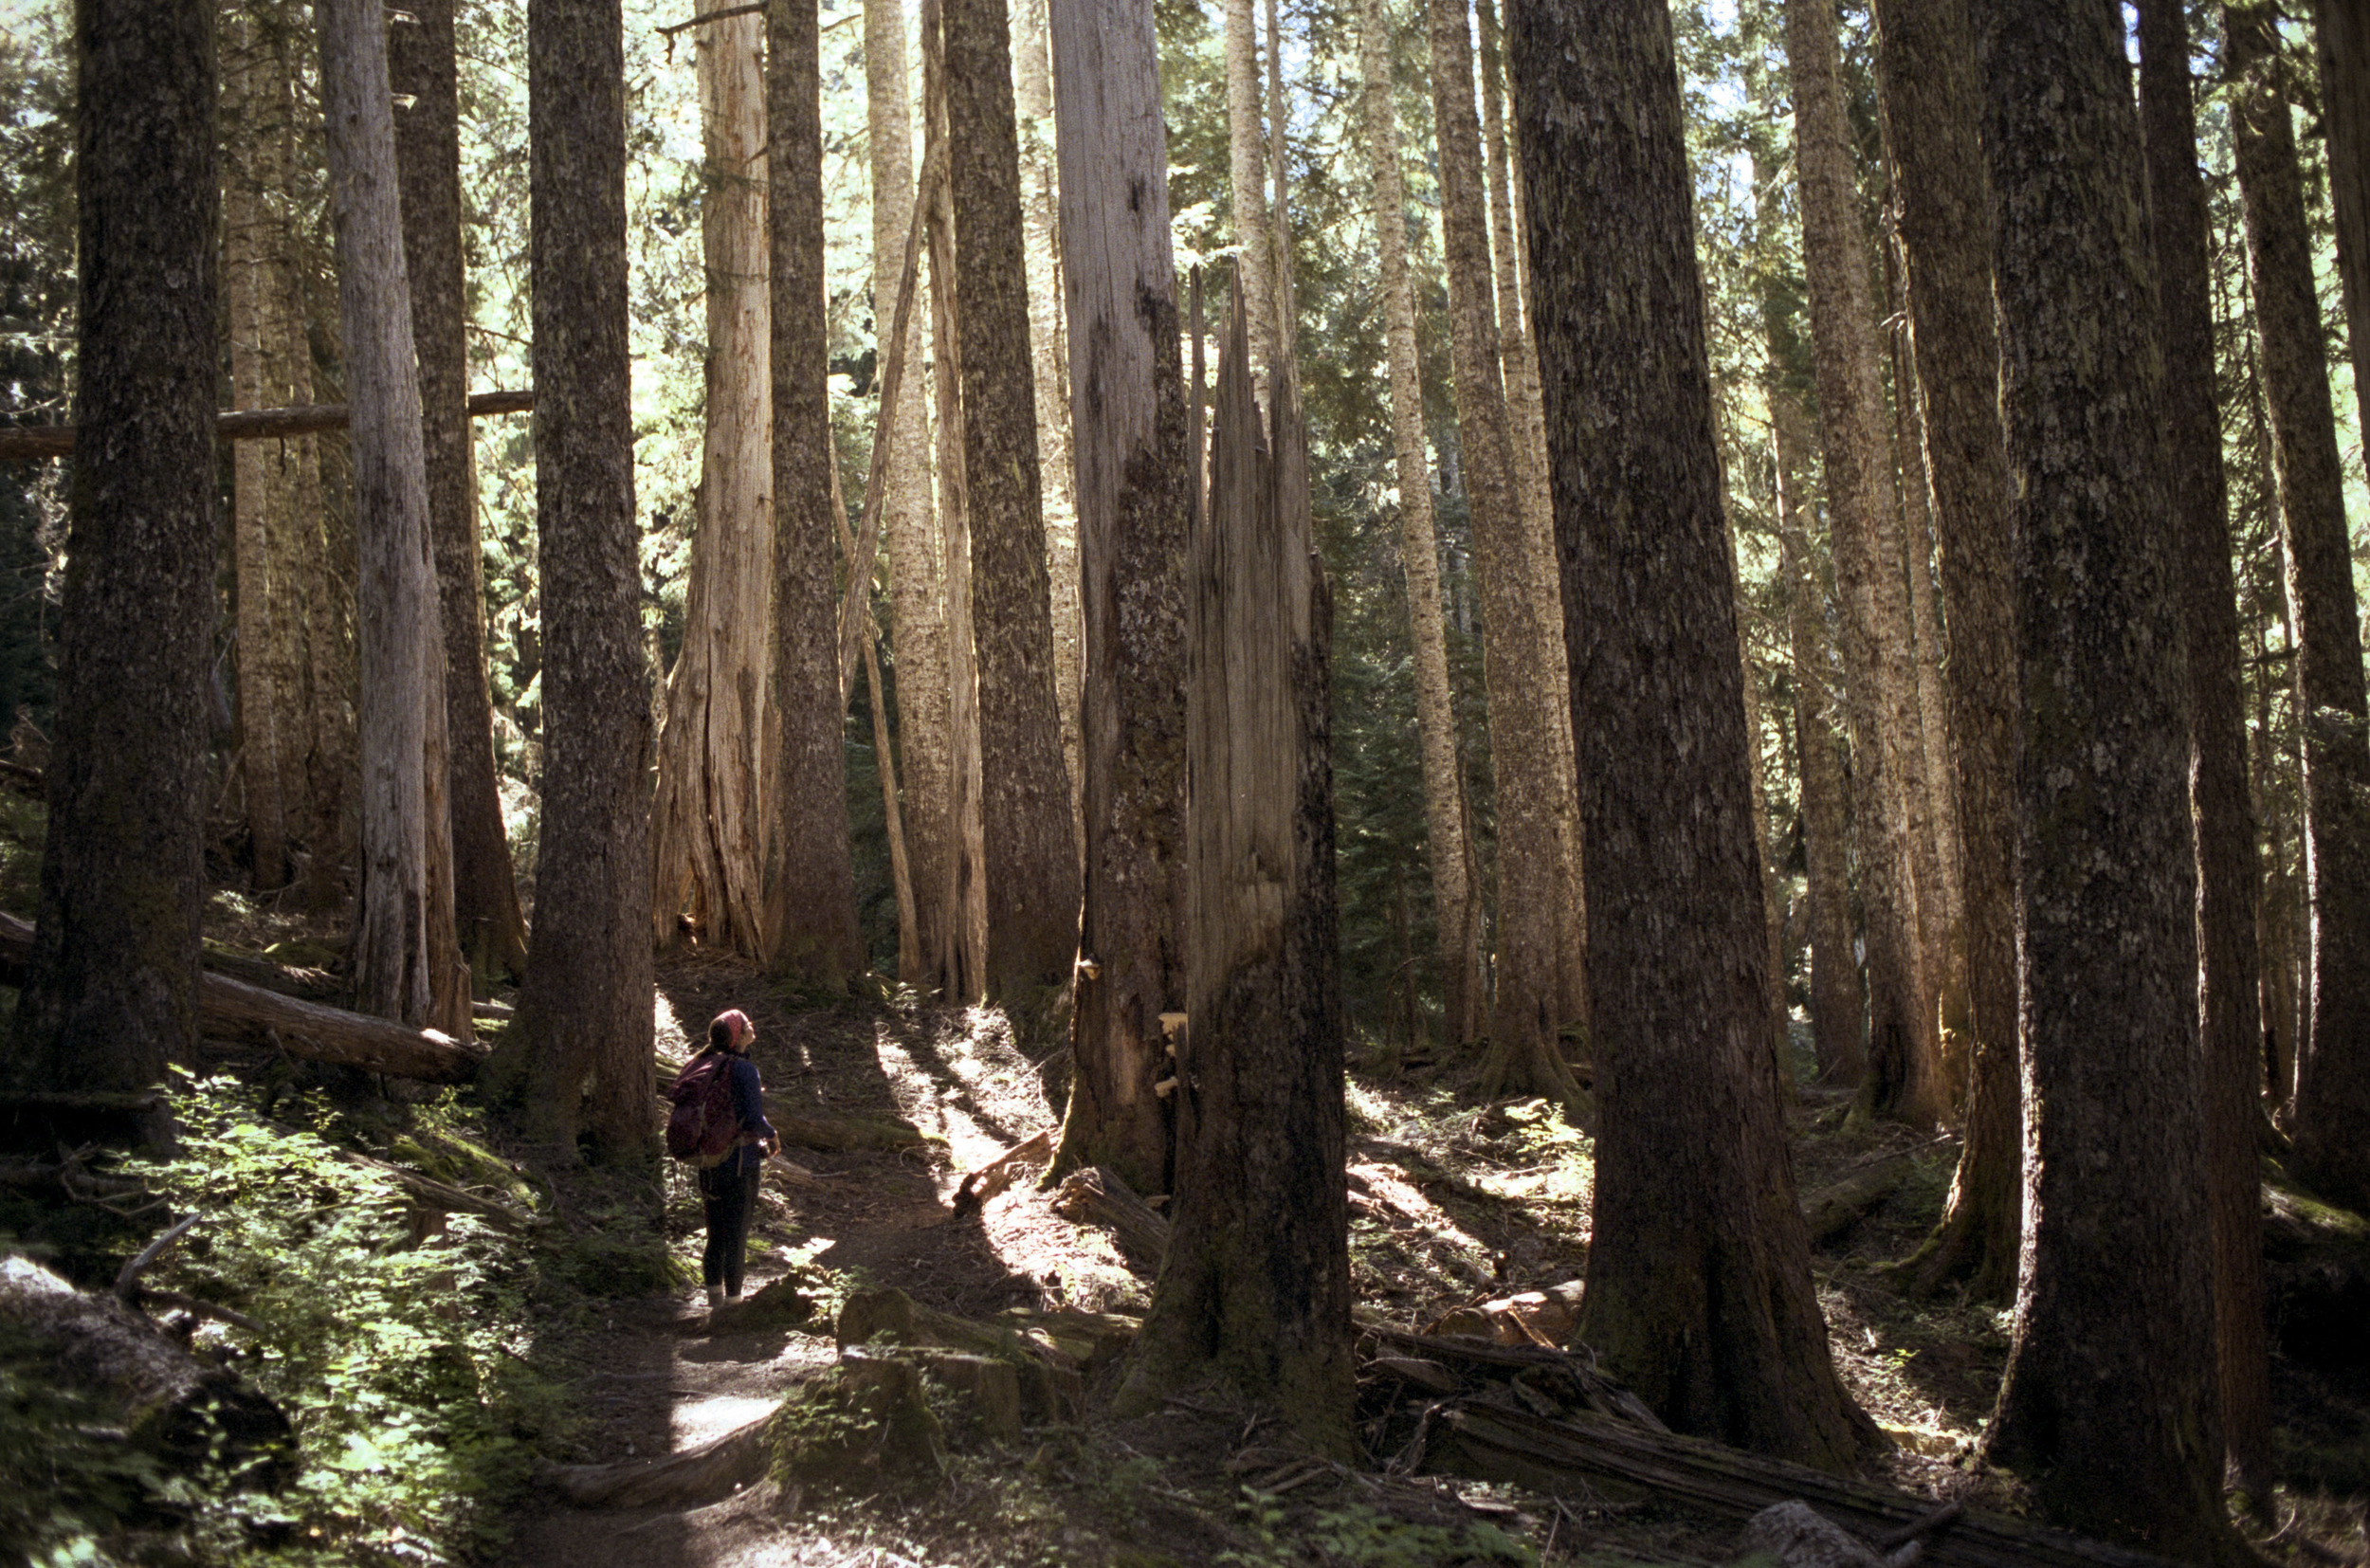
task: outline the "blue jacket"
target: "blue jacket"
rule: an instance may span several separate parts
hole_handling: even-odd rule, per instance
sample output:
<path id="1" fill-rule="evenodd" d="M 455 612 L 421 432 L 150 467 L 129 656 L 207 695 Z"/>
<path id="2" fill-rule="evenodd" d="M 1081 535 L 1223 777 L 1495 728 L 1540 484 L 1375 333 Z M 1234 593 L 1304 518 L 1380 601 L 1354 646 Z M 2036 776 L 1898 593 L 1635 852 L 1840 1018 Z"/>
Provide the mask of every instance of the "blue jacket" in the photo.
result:
<path id="1" fill-rule="evenodd" d="M 744 1053 L 731 1057 L 727 1068 L 735 1111 L 742 1142 L 726 1157 L 720 1169 L 742 1172 L 760 1166 L 765 1155 L 760 1141 L 775 1141 L 776 1135 L 763 1113 L 761 1079 L 755 1062 Z"/>

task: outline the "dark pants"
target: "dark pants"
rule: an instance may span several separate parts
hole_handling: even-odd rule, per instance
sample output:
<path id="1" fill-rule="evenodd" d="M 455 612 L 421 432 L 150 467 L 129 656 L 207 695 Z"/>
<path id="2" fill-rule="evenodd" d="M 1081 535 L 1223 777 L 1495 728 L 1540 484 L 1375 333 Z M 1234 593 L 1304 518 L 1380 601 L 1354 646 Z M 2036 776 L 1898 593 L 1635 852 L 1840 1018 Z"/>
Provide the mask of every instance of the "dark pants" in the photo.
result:
<path id="1" fill-rule="evenodd" d="M 747 1241 L 763 1167 L 754 1162 L 740 1170 L 742 1156 L 738 1150 L 723 1164 L 699 1173 L 699 1185 L 704 1207 L 707 1234 L 702 1259 L 703 1285 L 709 1288 L 721 1285 L 729 1297 L 738 1298 L 742 1292 Z"/>

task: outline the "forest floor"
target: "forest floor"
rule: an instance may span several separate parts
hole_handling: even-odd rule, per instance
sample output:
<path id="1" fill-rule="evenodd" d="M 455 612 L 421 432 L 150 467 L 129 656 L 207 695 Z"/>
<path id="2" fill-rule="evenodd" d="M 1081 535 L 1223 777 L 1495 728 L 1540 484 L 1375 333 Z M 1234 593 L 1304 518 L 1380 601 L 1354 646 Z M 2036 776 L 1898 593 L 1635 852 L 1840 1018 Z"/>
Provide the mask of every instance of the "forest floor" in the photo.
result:
<path id="1" fill-rule="evenodd" d="M 732 961 L 695 958 L 662 971 L 663 1057 L 681 1060 L 686 1032 L 727 1005 L 752 1014 L 771 1109 L 793 1114 L 902 1116 L 930 1140 L 904 1152 L 787 1150 L 796 1167 L 769 1169 L 748 1288 L 793 1272 L 817 1307 L 801 1328 L 711 1334 L 695 1286 L 626 1300 L 556 1352 L 577 1368 L 578 1414 L 566 1458 L 584 1462 L 678 1452 L 756 1418 L 834 1363 L 833 1315 L 850 1290 L 894 1285 L 923 1306 L 976 1320 L 1022 1310 L 1140 1313 L 1148 1291 L 1105 1233 L 1056 1215 L 1035 1172 L 968 1213 L 953 1201 L 961 1176 L 1057 1121 L 1060 1061 L 1024 1057 L 996 1012 L 856 1002 L 801 1011 Z M 941 1476 L 865 1498 L 821 1499 L 765 1481 L 704 1508 L 611 1511 L 547 1504 L 516 1520 L 510 1561 L 554 1568 L 599 1559 L 608 1568 L 780 1564 L 1439 1564 L 1522 1561 L 1720 1562 L 1735 1557 L 1735 1525 L 1679 1506 L 1348 1468 L 1275 1496 L 1247 1484 L 1237 1455 L 1267 1440 L 1240 1413 L 1205 1400 L 1177 1400 L 1146 1419 L 1111 1420 L 1090 1392 L 1086 1416 L 1000 1444 L 961 1429 Z M 1540 1102 L 1476 1104 L 1456 1070 L 1352 1071 L 1353 1266 L 1361 1314 L 1407 1330 L 1582 1277 L 1588 1238 L 1590 1144 Z M 1795 1107 L 1797 1182 L 1806 1195 L 1880 1165 L 1905 1174 L 1899 1187 L 1821 1249 L 1815 1263 L 1836 1358 L 1850 1392 L 1899 1445 L 1867 1477 L 1936 1497 L 2013 1507 L 2014 1485 L 1970 1458 L 2006 1357 L 2009 1311 L 1954 1296 L 1909 1301 L 1884 1267 L 1912 1250 L 1940 1212 L 1958 1149 L 1890 1124 L 1848 1126 L 1842 1099 L 1812 1092 Z M 2361 1486 L 2346 1469 L 2370 1465 L 2370 1381 L 2312 1372 L 2282 1360 L 2279 1394 L 2299 1471 Z M 2363 1500 L 2305 1489 L 2279 1497 L 2282 1549 L 2301 1562 L 2370 1561 Z M 670 1179 L 666 1227 L 675 1253 L 696 1281 L 700 1211 L 686 1182 Z"/>

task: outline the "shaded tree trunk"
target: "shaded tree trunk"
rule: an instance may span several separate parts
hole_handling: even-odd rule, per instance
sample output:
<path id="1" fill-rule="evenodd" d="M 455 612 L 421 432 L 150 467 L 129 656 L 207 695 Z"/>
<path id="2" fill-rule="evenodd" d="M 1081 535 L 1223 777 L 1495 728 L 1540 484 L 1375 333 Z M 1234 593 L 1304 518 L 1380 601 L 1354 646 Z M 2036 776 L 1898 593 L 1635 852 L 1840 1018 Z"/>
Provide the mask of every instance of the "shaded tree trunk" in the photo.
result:
<path id="1" fill-rule="evenodd" d="M 1867 1430 L 1834 1374 L 1810 1274 L 1808 1236 L 1796 1199 L 1766 1036 L 1766 949 L 1751 827 L 1739 659 L 1680 96 L 1669 18 L 1662 0 L 1516 0 L 1507 11 L 1578 757 L 1594 1023 L 1618 1048 L 1601 1054 L 1596 1198 L 1582 1335 L 1673 1426 L 1828 1468 L 1848 1468 Z"/>
<path id="2" fill-rule="evenodd" d="M 829 318 L 826 305 L 819 21 L 814 0 L 772 0 L 765 17 L 765 112 L 770 233 L 774 641 L 771 661 L 773 727 L 778 738 L 767 867 L 772 968 L 798 986 L 828 994 L 841 993 L 866 968 L 858 930 L 844 747 L 846 702 L 839 677 L 839 596 L 833 568 L 835 536 L 842 525 L 829 403 Z M 868 564 L 849 561 L 848 570 L 868 574 Z"/>
<path id="3" fill-rule="evenodd" d="M 2370 440 L 2370 12 L 2350 0 L 2314 0 L 2312 13 L 2319 58 L 2322 121 L 2326 145 L 2330 202 L 2334 216 L 2336 249 L 2361 432 Z"/>
<path id="4" fill-rule="evenodd" d="M 1447 660 L 1431 471 L 1428 459 L 1413 294 L 1407 256 L 1406 198 L 1393 100 L 1392 45 L 1387 9 L 1381 0 L 1361 0 L 1361 60 L 1364 126 L 1374 180 L 1399 504 L 1400 557 L 1408 592 L 1426 817 L 1426 849 L 1432 884 L 1448 1044 L 1469 1043 L 1480 1031 L 1479 912 L 1468 874 L 1470 852 L 1465 834 L 1463 777 L 1458 754 L 1456 719 Z"/>
<path id="5" fill-rule="evenodd" d="M 214 416 L 218 319 L 215 30 L 214 0 L 77 0 L 75 191 L 79 262 L 77 428 L 46 837 L 35 945 L 13 1022 L 9 1077 L 47 1090 L 137 1089 L 163 1080 L 168 1060 L 191 1058 L 196 1048 L 208 678 L 216 539 Z M 162 1118 L 142 1133 L 170 1137 Z"/>
<path id="6" fill-rule="evenodd" d="M 357 1010 L 404 1022 L 446 1027 L 456 1010 L 466 1028 L 465 980 L 455 1008 L 448 818 L 443 814 L 443 644 L 428 525 L 417 359 L 412 341 L 383 15 L 370 0 L 326 0 L 318 8 L 349 398 L 358 580 L 359 715 L 362 770 L 362 872 L 353 939 Z"/>
<path id="7" fill-rule="evenodd" d="M 1518 487 L 1501 372 L 1470 36 L 1465 0 L 1428 0 L 1428 22 L 1458 428 L 1483 593 L 1484 668 L 1489 706 L 1498 872 L 1496 962 L 1485 1093 L 1546 1093 L 1583 1116 L 1587 1104 L 1558 1047 L 1559 920 L 1567 879 L 1559 874 L 1557 808 L 1573 794 L 1572 775 L 1557 769 L 1549 681 L 1541 675 L 1561 646 L 1544 616 Z"/>
<path id="8" fill-rule="evenodd" d="M 406 259 L 422 394 L 422 428 L 429 521 L 444 637 L 445 719 L 455 931 L 474 971 L 486 976 L 524 975 L 525 937 L 499 795 L 483 638 L 485 613 L 469 420 L 461 219 L 456 51 L 453 0 L 420 0 L 409 8 L 414 21 L 389 29 L 391 87 L 412 101 L 394 117 Z"/>
<path id="9" fill-rule="evenodd" d="M 1188 753 L 1194 784 L 1186 830 L 1188 1031 L 1180 1048 L 1174 1227 L 1137 1352 L 1118 1398 L 1121 1410 L 1149 1411 L 1163 1394 L 1214 1376 L 1284 1418 L 1312 1449 L 1336 1455 L 1355 1452 L 1345 1161 L 1346 1127 L 1328 706 L 1331 593 L 1312 543 L 1304 432 L 1288 366 L 1273 381 L 1272 447 L 1260 438 L 1240 287 L 1218 374 L 1207 517 L 1192 545 Z"/>
<path id="10" fill-rule="evenodd" d="M 2163 524 L 2160 353 L 2139 142 L 2120 7 L 2109 0 L 1996 0 L 1974 9 L 1990 169 L 2023 720 L 2015 792 L 2028 1221 L 2009 1363 L 1983 1451 L 2030 1477 L 2053 1522 L 2197 1563 L 2245 1559 L 2221 1507 L 2222 1448 L 2211 1381 L 2214 1327 L 2199 1140 L 2195 868 L 2182 784 L 2188 742 L 2170 532 Z"/>
<path id="11" fill-rule="evenodd" d="M 2295 1107 L 2296 1170 L 2319 1190 L 2349 1207 L 2370 1207 L 2370 757 L 2361 649 L 2340 456 L 2310 250 L 2310 237 L 2288 101 L 2268 75 L 2276 61 L 2275 11 L 2269 4 L 2225 6 L 2226 64 L 2233 80 L 2233 125 L 2287 559 L 2286 591 L 2298 645 L 2298 695 L 2304 717 L 2304 786 L 2311 940 L 2310 1042 L 2301 1056 Z"/>
<path id="12" fill-rule="evenodd" d="M 1922 1289 L 1963 1276 L 1982 1300 L 2007 1300 L 2013 1291 L 2021 1220 L 2018 1173 L 2022 1138 L 2016 1048 L 2015 909 L 2012 797 L 2016 683 L 2005 461 L 1997 402 L 1997 342 L 1991 281 L 1990 228 L 1978 136 L 1981 107 L 1965 0 L 1878 0 L 1880 108 L 1894 169 L 1923 465 L 1931 496 L 1942 587 L 1972 1042 L 1961 1156 L 1941 1225 L 1914 1262 Z"/>
<path id="13" fill-rule="evenodd" d="M 632 487 L 626 246 L 624 40 L 619 0 L 530 0 L 528 17 L 538 518 L 544 658 L 542 816 L 528 977 L 516 1025 L 531 1062 L 529 1132 L 545 1145 L 574 1143 L 581 1091 L 595 1085 L 582 1117 L 604 1157 L 628 1163 L 649 1154 L 654 1065 L 648 770 L 651 753 L 648 675 L 639 638 L 639 576 Z"/>
<path id="14" fill-rule="evenodd" d="M 963 465 L 972 562 L 972 620 L 976 664 L 988 990 L 1024 1023 L 1068 976 L 1078 949 L 1079 871 L 1054 687 L 1053 653 L 1039 472 L 1010 52 L 1004 0 L 948 0 L 942 19 L 956 268 L 952 281 L 960 333 Z"/>
<path id="15" fill-rule="evenodd" d="M 1861 787 L 1854 821 L 1860 835 L 1870 1016 L 1866 1098 L 1876 1109 L 1927 1124 L 1942 1113 L 1931 988 L 1921 936 L 1916 843 L 1926 827 L 1918 804 L 1922 776 L 1909 622 L 1897 507 L 1887 457 L 1867 250 L 1858 217 L 1832 0 L 1786 0 L 1786 45 L 1794 89 L 1805 264 L 1833 538 L 1852 750 Z"/>
<path id="16" fill-rule="evenodd" d="M 1169 1113 L 1155 1087 L 1167 1064 L 1159 1014 L 1186 1007 L 1183 912 L 1186 792 L 1186 554 L 1190 544 L 1191 485 L 1154 12 L 1142 0 L 1104 0 L 1096 6 L 1065 6 L 1054 34 L 1068 343 L 1087 665 L 1082 698 L 1086 846 L 1070 1097 L 1053 1169 L 1105 1164 L 1141 1193 L 1166 1192 L 1170 1185 Z"/>
<path id="17" fill-rule="evenodd" d="M 762 17 L 746 13 L 702 25 L 697 39 L 704 184 L 702 223 L 708 351 L 702 461 L 682 649 L 668 676 L 653 817 L 653 940 L 671 945 L 686 914 L 711 948 L 771 957 L 764 882 L 776 852 L 771 814 L 775 722 L 763 699 L 771 668 L 775 501 L 768 349 L 767 131 Z M 827 517 L 820 537 L 828 562 L 831 537 Z"/>
<path id="18" fill-rule="evenodd" d="M 909 984 L 927 984 L 943 941 L 942 888 L 947 884 L 951 830 L 949 776 L 947 640 L 943 553 L 931 499 L 927 404 L 917 389 L 900 399 L 887 436 L 893 446 L 883 502 L 898 685 L 899 751 L 902 773 L 902 821 L 912 881 L 918 890 L 915 931 L 901 935 L 901 979 Z M 905 27 L 902 9 L 891 0 L 866 0 L 864 27 L 873 220 L 872 298 L 877 352 L 884 364 L 889 351 L 879 336 L 892 331 L 903 250 L 912 228 L 915 199 Z M 909 378 L 925 370 L 925 310 L 912 314 L 902 353 Z"/>
<path id="19" fill-rule="evenodd" d="M 2141 101 L 2153 244 L 2166 355 L 2166 466 L 2190 716 L 2190 809 L 2198 881 L 2197 912 L 2207 1185 L 2214 1246 L 2214 1280 L 2224 1442 L 2251 1490 L 2268 1485 L 2271 1440 L 2262 1257 L 2261 1180 L 2255 1136 L 2263 1074 L 2257 838 L 2247 774 L 2247 733 L 2238 624 L 2215 386 L 2208 222 L 2197 152 L 2187 27 L 2180 0 L 2141 0 Z"/>

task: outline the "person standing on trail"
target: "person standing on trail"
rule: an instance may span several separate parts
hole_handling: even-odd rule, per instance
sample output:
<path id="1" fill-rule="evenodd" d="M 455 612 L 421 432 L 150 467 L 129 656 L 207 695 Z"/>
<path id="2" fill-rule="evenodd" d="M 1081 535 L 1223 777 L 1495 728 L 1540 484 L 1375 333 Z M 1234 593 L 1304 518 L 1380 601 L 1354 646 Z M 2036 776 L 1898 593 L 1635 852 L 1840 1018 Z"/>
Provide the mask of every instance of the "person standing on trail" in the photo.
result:
<path id="1" fill-rule="evenodd" d="M 711 1309 L 742 1295 L 747 1239 L 754 1215 L 764 1158 L 779 1147 L 779 1138 L 763 1115 L 761 1076 L 747 1053 L 757 1031 L 747 1016 L 737 1008 L 719 1014 L 709 1026 L 707 1048 L 684 1069 L 686 1078 L 710 1055 L 723 1055 L 738 1132 L 732 1145 L 720 1162 L 698 1170 L 697 1179 L 704 1209 L 707 1236 L 702 1258 L 703 1282 Z"/>

